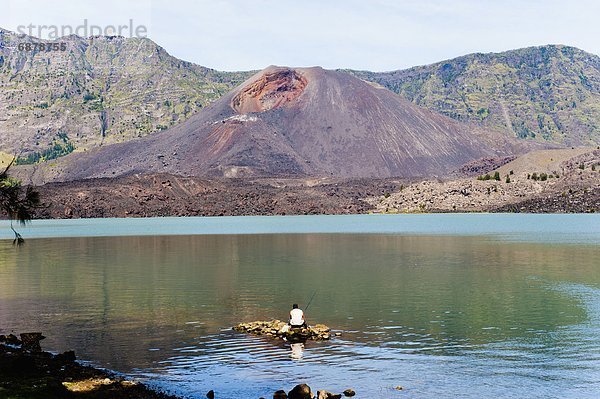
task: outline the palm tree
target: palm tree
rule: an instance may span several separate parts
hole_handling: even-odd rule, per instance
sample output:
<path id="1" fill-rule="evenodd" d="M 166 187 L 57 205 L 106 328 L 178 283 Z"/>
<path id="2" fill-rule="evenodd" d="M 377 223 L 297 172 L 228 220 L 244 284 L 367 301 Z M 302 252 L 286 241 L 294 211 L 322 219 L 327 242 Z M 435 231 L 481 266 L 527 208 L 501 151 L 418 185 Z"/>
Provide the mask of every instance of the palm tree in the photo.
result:
<path id="1" fill-rule="evenodd" d="M 23 237 L 15 229 L 13 225 L 13 221 L 19 222 L 23 226 L 33 218 L 35 209 L 40 207 L 40 197 L 38 192 L 31 186 L 23 187 L 21 181 L 9 176 L 8 172 L 15 160 L 14 158 L 9 164 L 4 171 L 0 173 L 0 213 L 6 213 L 10 221 L 10 226 L 15 235 L 15 239 L 13 240 L 13 244 L 20 245 L 24 243 Z"/>

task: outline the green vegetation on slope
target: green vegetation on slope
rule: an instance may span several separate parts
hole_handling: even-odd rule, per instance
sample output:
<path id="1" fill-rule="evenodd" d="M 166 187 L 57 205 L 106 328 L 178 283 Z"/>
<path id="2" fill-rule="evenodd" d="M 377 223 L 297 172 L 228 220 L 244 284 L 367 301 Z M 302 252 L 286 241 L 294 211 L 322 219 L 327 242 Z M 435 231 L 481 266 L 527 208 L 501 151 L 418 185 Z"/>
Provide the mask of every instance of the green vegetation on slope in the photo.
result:
<path id="1" fill-rule="evenodd" d="M 600 57 L 572 47 L 557 45 L 550 45 L 489 54 L 473 54 L 434 64 L 398 71 L 379 73 L 364 71 L 348 71 L 363 79 L 375 82 L 401 95 L 412 102 L 444 114 L 458 120 L 474 122 L 496 129 L 507 129 L 517 137 L 570 145 L 596 145 L 600 143 Z"/>
<path id="2" fill-rule="evenodd" d="M 55 140 L 54 139 L 51 146 L 39 152 L 31 152 L 24 156 L 17 157 L 15 161 L 15 165 L 21 165 L 34 164 L 45 161 L 55 159 L 68 154 L 74 151 L 75 147 L 66 134 L 62 133 L 58 133 Z"/>

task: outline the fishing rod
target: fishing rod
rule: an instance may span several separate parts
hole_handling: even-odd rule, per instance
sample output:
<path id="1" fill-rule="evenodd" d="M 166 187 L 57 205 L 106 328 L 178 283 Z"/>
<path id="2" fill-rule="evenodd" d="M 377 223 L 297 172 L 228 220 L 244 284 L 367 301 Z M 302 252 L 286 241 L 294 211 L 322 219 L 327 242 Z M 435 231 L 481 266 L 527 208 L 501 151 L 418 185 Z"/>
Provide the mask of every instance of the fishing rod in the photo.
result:
<path id="1" fill-rule="evenodd" d="M 312 295 L 307 305 L 304 310 L 306 311 L 308 309 L 318 290 L 317 288 Z"/>

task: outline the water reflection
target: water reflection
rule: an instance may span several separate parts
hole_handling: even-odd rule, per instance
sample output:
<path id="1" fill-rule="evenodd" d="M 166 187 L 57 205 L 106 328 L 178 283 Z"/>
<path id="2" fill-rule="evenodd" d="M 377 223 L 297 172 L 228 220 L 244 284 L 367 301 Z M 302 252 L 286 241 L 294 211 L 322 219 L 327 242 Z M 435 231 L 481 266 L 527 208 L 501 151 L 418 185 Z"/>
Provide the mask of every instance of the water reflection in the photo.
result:
<path id="1" fill-rule="evenodd" d="M 352 381 L 354 386 L 381 398 L 398 394 L 391 387 L 405 385 L 409 396 L 465 396 L 464 385 L 468 384 L 474 397 L 519 397 L 520 387 L 531 386 L 536 397 L 586 397 L 586 392 L 599 392 L 600 348 L 597 302 L 600 283 L 598 246 L 504 243 L 468 237 L 422 237 L 375 235 L 295 235 L 84 238 L 32 240 L 16 254 L 8 242 L 0 242 L 0 327 L 3 331 L 43 330 L 49 338 L 43 344 L 54 350 L 76 349 L 80 357 L 120 371 L 159 377 L 177 384 L 182 394 L 217 388 L 230 397 L 264 396 L 280 388 L 280 384 L 305 380 L 331 390 L 344 381 Z M 293 298 L 309 298 L 314 289 L 320 289 L 309 311 L 311 322 L 324 322 L 344 334 L 331 343 L 308 343 L 301 347 L 233 333 L 229 328 L 237 322 L 286 317 Z"/>
<path id="2" fill-rule="evenodd" d="M 304 343 L 300 342 L 296 343 L 291 343 L 290 345 L 291 353 L 290 355 L 292 359 L 296 360 L 300 360 L 303 358 L 304 350 Z"/>

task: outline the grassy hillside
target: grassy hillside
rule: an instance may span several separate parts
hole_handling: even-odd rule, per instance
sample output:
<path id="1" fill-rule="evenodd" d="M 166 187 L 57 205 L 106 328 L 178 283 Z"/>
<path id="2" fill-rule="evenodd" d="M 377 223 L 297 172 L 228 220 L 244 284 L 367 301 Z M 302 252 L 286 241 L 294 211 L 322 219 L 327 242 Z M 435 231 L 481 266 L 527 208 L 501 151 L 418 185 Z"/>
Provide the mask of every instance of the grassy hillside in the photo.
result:
<path id="1" fill-rule="evenodd" d="M 461 121 L 472 121 L 488 127 L 508 129 L 517 137 L 570 145 L 600 145 L 600 57 L 587 53 L 576 48 L 558 45 L 550 45 L 489 54 L 473 54 L 430 65 L 392 72 L 376 73 L 365 71 L 349 71 L 364 79 L 378 83 L 403 96 L 413 102 Z"/>
<path id="2" fill-rule="evenodd" d="M 16 35 L 0 29 L 0 151 L 7 153 L 22 153 L 24 163 L 74 151 L 81 151 L 105 143 L 125 141 L 167 128 L 187 118 L 216 99 L 247 78 L 250 73 L 229 73 L 216 71 L 176 59 L 149 39 L 113 37 L 95 37 L 87 39 L 73 36 L 49 42 Z M 19 43 L 66 43 L 66 50 L 38 51 L 19 49 Z"/>

